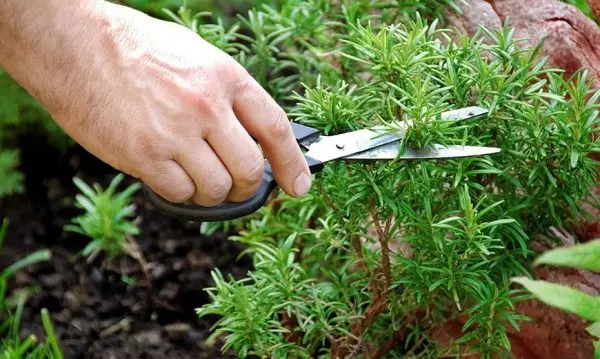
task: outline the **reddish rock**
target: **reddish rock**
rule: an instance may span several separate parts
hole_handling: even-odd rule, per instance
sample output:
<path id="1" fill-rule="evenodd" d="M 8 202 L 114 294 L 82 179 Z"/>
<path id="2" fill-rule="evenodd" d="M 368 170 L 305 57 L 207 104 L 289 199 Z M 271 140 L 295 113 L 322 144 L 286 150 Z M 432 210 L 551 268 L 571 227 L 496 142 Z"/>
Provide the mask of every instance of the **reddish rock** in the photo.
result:
<path id="1" fill-rule="evenodd" d="M 454 27 L 460 31 L 460 32 L 469 36 L 474 36 L 479 31 L 480 25 L 490 29 L 502 28 L 502 22 L 498 15 L 494 10 L 491 4 L 483 0 L 468 0 L 466 5 L 460 2 L 456 4 L 460 6 L 462 14 L 458 16 L 451 10 L 447 10 L 445 17 L 449 27 Z"/>
<path id="2" fill-rule="evenodd" d="M 517 311 L 528 316 L 532 322 L 525 322 L 520 325 L 520 332 L 514 332 L 509 335 L 513 351 L 519 359 L 540 359 L 544 358 L 565 359 L 586 359 L 593 358 L 593 338 L 587 333 L 586 328 L 590 323 L 576 316 L 548 306 L 538 301 L 532 300 L 519 303 L 517 307 Z M 600 295 L 600 276 L 584 271 L 562 268 L 541 268 L 535 272 L 538 279 L 556 283 L 560 283 L 583 291 L 593 295 Z"/>
<path id="3" fill-rule="evenodd" d="M 580 69 L 587 69 L 592 76 L 596 77 L 595 86 L 600 88 L 600 27 L 592 20 L 575 7 L 558 0 L 492 0 L 488 1 L 480 0 L 467 0 L 465 4 L 460 5 L 463 13 L 460 17 L 449 13 L 446 17 L 448 23 L 454 26 L 462 32 L 471 36 L 475 33 L 480 25 L 493 29 L 498 28 L 508 19 L 509 25 L 515 29 L 515 39 L 522 39 L 521 46 L 530 47 L 535 45 L 545 38 L 543 48 L 543 55 L 548 56 L 548 66 L 563 68 L 568 76 Z"/>

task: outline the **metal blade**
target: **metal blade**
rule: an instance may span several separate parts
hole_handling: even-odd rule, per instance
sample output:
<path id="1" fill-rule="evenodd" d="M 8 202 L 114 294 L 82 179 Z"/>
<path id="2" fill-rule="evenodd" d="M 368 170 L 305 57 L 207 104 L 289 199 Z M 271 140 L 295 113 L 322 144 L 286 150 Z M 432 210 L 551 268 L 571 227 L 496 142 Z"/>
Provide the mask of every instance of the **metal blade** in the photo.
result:
<path id="1" fill-rule="evenodd" d="M 475 106 L 470 106 L 472 107 L 467 107 L 459 109 L 443 112 L 441 115 L 442 120 L 446 121 L 450 121 L 469 120 L 478 118 L 488 113 L 489 110 L 481 107 Z"/>
<path id="2" fill-rule="evenodd" d="M 498 153 L 502 150 L 498 148 L 493 147 L 473 146 L 451 145 L 445 146 L 437 144 L 426 148 L 406 148 L 403 154 L 399 157 L 400 147 L 400 143 L 394 142 L 366 151 L 348 156 L 343 158 L 345 160 L 392 160 L 397 158 L 407 160 L 416 159 L 445 159 L 467 157 L 480 156 Z"/>
<path id="3" fill-rule="evenodd" d="M 404 131 L 400 130 L 392 133 L 383 134 L 367 129 L 356 131 L 333 136 L 321 136 L 316 140 L 307 146 L 308 150 L 305 155 L 318 160 L 323 163 L 375 148 L 383 145 L 397 141 L 403 137 Z"/>
<path id="4" fill-rule="evenodd" d="M 351 132 L 333 136 L 311 136 L 304 141 L 299 143 L 309 151 L 305 154 L 324 163 L 340 158 L 346 157 L 391 143 L 395 142 L 404 137 L 406 128 L 410 123 L 403 121 L 398 123 L 398 129 L 392 132 L 387 128 L 380 126 Z M 487 109 L 475 106 L 448 111 L 441 114 L 442 121 L 457 121 L 477 118 L 487 113 Z"/>

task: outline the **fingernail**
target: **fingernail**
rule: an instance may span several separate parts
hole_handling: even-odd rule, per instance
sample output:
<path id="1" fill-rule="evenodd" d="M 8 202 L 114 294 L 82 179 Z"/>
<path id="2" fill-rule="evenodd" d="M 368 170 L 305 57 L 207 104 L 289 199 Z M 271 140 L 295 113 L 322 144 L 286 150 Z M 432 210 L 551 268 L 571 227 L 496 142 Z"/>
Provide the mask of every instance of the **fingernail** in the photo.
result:
<path id="1" fill-rule="evenodd" d="M 307 193 L 310 189 L 311 185 L 311 176 L 305 172 L 303 172 L 303 173 L 299 175 L 295 181 L 294 186 L 294 193 L 296 197 L 302 196 Z"/>

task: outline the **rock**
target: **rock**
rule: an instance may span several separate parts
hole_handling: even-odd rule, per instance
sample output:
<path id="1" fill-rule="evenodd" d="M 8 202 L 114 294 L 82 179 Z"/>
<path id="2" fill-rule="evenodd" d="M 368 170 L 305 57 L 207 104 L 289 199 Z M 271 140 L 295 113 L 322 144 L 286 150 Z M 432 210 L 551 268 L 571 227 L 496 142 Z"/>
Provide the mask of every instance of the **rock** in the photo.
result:
<path id="1" fill-rule="evenodd" d="M 176 260 L 172 267 L 174 271 L 181 271 L 185 266 L 185 261 L 183 260 Z"/>
<path id="2" fill-rule="evenodd" d="M 190 268 L 212 268 L 215 266 L 214 263 L 213 258 L 206 253 L 198 250 L 190 251 L 186 257 Z"/>
<path id="3" fill-rule="evenodd" d="M 460 32 L 469 36 L 474 36 L 479 30 L 481 25 L 489 29 L 497 29 L 502 27 L 502 22 L 494 10 L 491 4 L 483 0 L 470 0 L 465 4 L 459 3 L 462 13 L 459 17 L 451 10 L 446 11 L 445 16 L 449 27 L 454 27 L 460 31 Z"/>
<path id="4" fill-rule="evenodd" d="M 458 3 L 464 15 L 458 16 L 452 13 L 447 13 L 446 18 L 448 22 L 466 35 L 472 36 L 480 24 L 492 29 L 496 29 L 508 19 L 510 26 L 515 29 L 514 39 L 522 39 L 521 46 L 528 48 L 535 45 L 545 37 L 542 53 L 548 57 L 548 66 L 561 68 L 566 71 L 565 75 L 569 76 L 580 69 L 587 69 L 590 75 L 595 76 L 594 86 L 600 88 L 600 27 L 592 20 L 575 7 L 558 0 L 532 0 L 528 1 L 516 0 L 467 0 L 465 4 Z"/>
<path id="5" fill-rule="evenodd" d="M 155 279 L 160 279 L 164 276 L 167 271 L 166 267 L 163 265 L 157 265 L 152 271 L 152 277 Z"/>
<path id="6" fill-rule="evenodd" d="M 174 323 L 165 326 L 164 328 L 166 333 L 170 340 L 175 341 L 180 341 L 185 338 L 186 335 L 192 330 L 191 326 L 187 323 Z"/>
<path id="7" fill-rule="evenodd" d="M 150 330 L 146 331 L 140 332 L 134 335 L 134 340 L 138 342 L 139 344 L 147 346 L 152 346 L 157 347 L 161 344 L 162 337 L 159 330 Z"/>
<path id="8" fill-rule="evenodd" d="M 170 239 L 162 241 L 159 244 L 160 249 L 167 254 L 172 255 L 176 252 L 179 246 L 177 241 L 173 239 Z"/>
<path id="9" fill-rule="evenodd" d="M 52 319 L 58 323 L 68 323 L 70 322 L 72 318 L 71 313 L 68 309 L 63 309 L 63 310 L 59 312 L 54 314 Z"/>
<path id="10" fill-rule="evenodd" d="M 19 271 L 14 274 L 15 282 L 15 283 L 17 287 L 24 287 L 28 285 L 32 282 L 32 277 L 25 271 Z"/>
<path id="11" fill-rule="evenodd" d="M 105 281 L 105 277 L 102 271 L 99 269 L 95 267 L 93 267 L 91 271 L 90 277 L 91 277 L 93 283 L 98 284 L 103 284 Z"/>
<path id="12" fill-rule="evenodd" d="M 61 284 L 62 280 L 62 275 L 59 273 L 53 273 L 53 274 L 42 276 L 40 280 L 43 285 L 47 288 L 52 288 L 52 289 L 57 287 Z"/>
<path id="13" fill-rule="evenodd" d="M 184 343 L 190 346 L 199 346 L 204 347 L 207 351 L 212 349 L 210 345 L 211 344 L 207 344 L 206 337 L 207 337 L 207 333 L 203 333 L 198 331 L 190 331 L 185 335 L 184 339 Z"/>
<path id="14" fill-rule="evenodd" d="M 160 298 L 162 298 L 168 301 L 174 300 L 177 296 L 178 293 L 180 289 L 180 285 L 179 283 L 175 283 L 167 282 L 164 287 L 160 290 L 158 294 Z"/>

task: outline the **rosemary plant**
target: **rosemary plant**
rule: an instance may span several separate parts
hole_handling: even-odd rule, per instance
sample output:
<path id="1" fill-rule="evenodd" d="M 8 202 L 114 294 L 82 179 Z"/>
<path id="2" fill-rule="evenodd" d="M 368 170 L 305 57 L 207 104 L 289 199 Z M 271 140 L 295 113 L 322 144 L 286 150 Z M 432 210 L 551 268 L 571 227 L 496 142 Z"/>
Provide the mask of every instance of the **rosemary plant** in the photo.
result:
<path id="1" fill-rule="evenodd" d="M 475 352 L 485 358 L 509 356 L 510 346 L 506 332 L 524 318 L 514 311 L 514 304 L 525 296 L 522 291 L 511 286 L 509 278 L 528 274 L 531 238 L 554 225 L 569 226 L 572 220 L 584 215 L 580 202 L 588 199 L 590 187 L 597 181 L 597 163 L 588 156 L 600 150 L 594 136 L 600 92 L 593 93 L 584 71 L 566 80 L 560 70 L 547 68 L 538 48 L 520 50 L 508 24 L 498 31 L 483 30 L 471 39 L 441 27 L 438 17 L 451 1 L 369 1 L 284 0 L 255 7 L 228 27 L 219 19 L 209 22 L 205 13 L 194 16 L 186 8 L 170 16 L 236 57 L 286 109 L 295 121 L 317 127 L 329 134 L 412 118 L 414 123 L 403 143 L 422 147 L 432 143 L 470 144 L 501 147 L 502 153 L 487 157 L 425 162 L 331 163 L 315 180 L 311 194 L 294 201 L 281 193 L 255 215 L 225 224 L 240 231 L 230 239 L 244 243 L 254 262 L 254 268 L 243 281 L 225 277 L 216 269 L 213 273 L 215 287 L 207 289 L 212 302 L 198 309 L 198 315 L 219 315 L 214 335 L 225 334 L 224 350 L 234 350 L 240 357 L 325 358 L 435 357 Z M 486 119 L 451 128 L 435 120 L 442 111 L 472 105 L 486 106 L 491 112 Z M 430 334 L 436 326 L 461 314 L 467 317 L 462 337 L 448 347 L 438 346 Z"/>
<path id="2" fill-rule="evenodd" d="M 84 248 L 82 255 L 92 258 L 101 252 L 105 252 L 110 260 L 121 254 L 128 253 L 129 243 L 128 237 L 139 234 L 139 228 L 131 219 L 135 214 L 135 207 L 130 203 L 131 197 L 140 187 L 140 183 L 134 183 L 121 192 L 117 192 L 117 188 L 124 178 L 124 174 L 117 174 L 107 188 L 103 189 L 97 184 L 90 186 L 78 178 L 74 178 L 74 183 L 82 193 L 76 196 L 76 205 L 85 212 L 73 219 L 71 224 L 65 226 L 65 230 L 85 235 L 91 239 L 90 243 Z"/>

